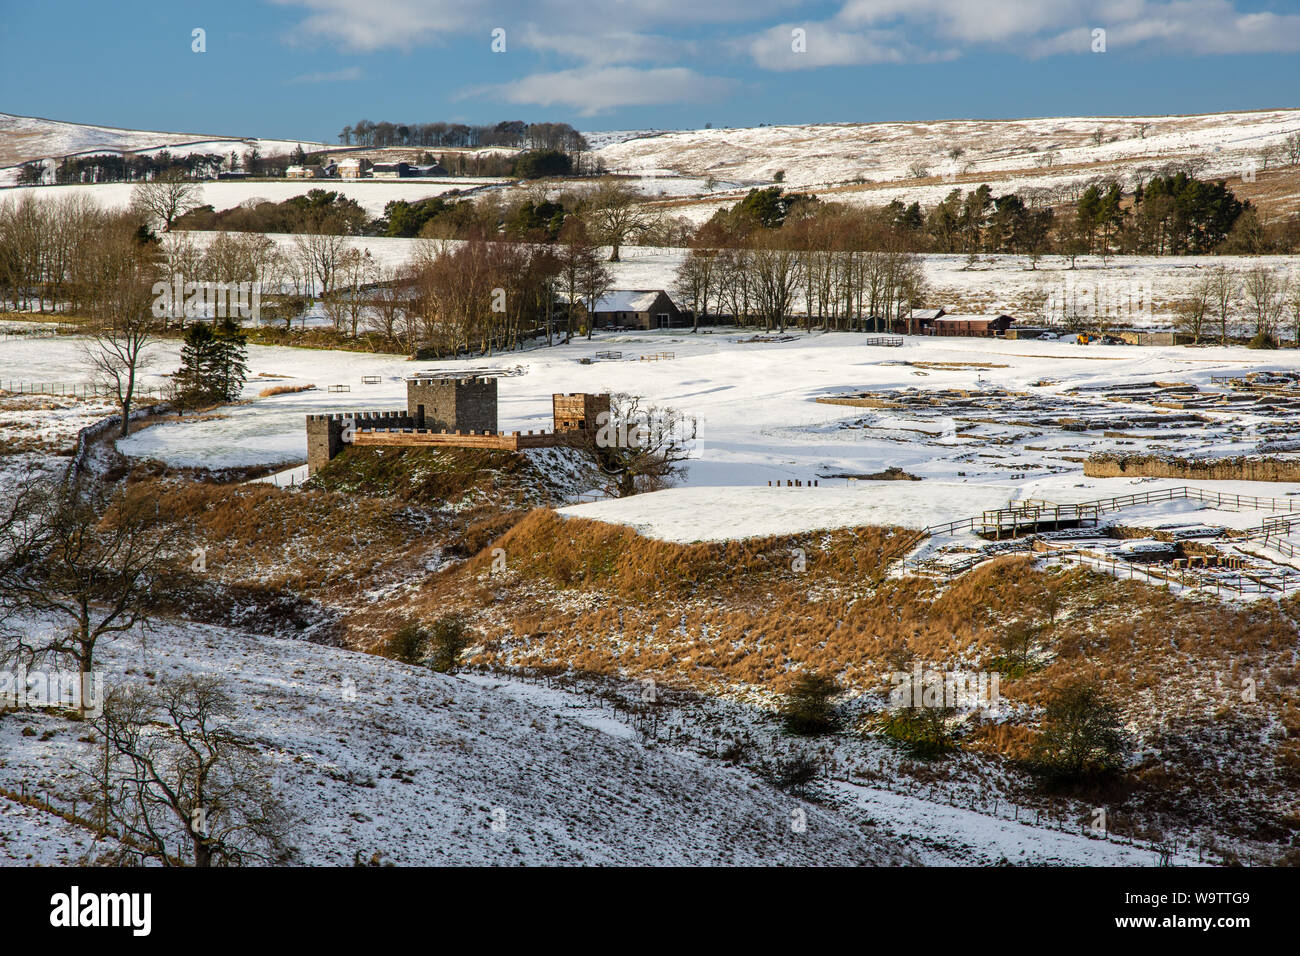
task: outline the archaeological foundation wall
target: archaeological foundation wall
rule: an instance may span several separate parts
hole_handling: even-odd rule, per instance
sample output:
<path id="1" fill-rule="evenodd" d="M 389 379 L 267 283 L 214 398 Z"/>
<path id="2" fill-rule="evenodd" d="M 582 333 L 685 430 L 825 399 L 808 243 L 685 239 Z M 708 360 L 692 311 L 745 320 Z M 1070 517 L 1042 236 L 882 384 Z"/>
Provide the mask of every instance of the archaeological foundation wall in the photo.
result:
<path id="1" fill-rule="evenodd" d="M 1091 477 L 1152 477 L 1199 480 L 1234 480 L 1276 482 L 1300 482 L 1300 459 L 1259 456 L 1196 459 L 1164 456 L 1095 454 L 1084 463 L 1084 475 Z"/>

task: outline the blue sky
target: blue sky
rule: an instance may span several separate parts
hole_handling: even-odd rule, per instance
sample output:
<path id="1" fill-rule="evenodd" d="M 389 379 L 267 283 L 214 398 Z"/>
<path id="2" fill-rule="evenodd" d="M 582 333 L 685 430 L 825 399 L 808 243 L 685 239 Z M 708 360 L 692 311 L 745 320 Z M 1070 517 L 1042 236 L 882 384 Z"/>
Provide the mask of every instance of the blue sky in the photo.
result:
<path id="1" fill-rule="evenodd" d="M 221 4 L 124 0 L 107 3 L 0 0 L 0 111 L 124 127 L 334 142 L 341 127 L 358 120 L 487 122 L 509 119 L 567 121 L 581 129 L 666 128 L 784 123 L 1092 114 L 1190 113 L 1300 105 L 1300 0 L 716 0 L 604 0 L 584 4 L 559 0 L 228 0 Z M 191 51 L 194 28 L 206 31 L 206 53 Z M 505 52 L 492 52 L 493 30 L 504 30 Z M 1105 51 L 1097 52 L 1095 30 L 1105 30 Z"/>

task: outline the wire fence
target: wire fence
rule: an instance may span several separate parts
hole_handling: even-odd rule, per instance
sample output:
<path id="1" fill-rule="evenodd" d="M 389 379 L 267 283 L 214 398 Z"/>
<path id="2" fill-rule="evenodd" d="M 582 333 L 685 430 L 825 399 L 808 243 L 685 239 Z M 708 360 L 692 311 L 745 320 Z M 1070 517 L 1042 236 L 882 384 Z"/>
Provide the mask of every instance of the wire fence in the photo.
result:
<path id="1" fill-rule="evenodd" d="M 1093 815 L 1082 821 L 1074 808 L 1054 806 L 1043 807 L 1017 803 L 1005 794 L 972 793 L 964 798 L 935 784 L 903 774 L 872 773 L 868 778 L 855 774 L 837 764 L 824 770 L 826 781 L 885 791 L 897 796 L 977 814 L 1030 828 L 1062 833 L 1151 853 L 1155 864 L 1189 864 L 1194 853 L 1197 862 L 1209 862 L 1218 851 L 1209 841 L 1197 841 L 1190 836 L 1151 841 L 1092 825 Z M 709 742 L 686 732 L 685 720 L 672 720 L 674 709 L 684 715 L 690 711 L 689 706 L 668 704 L 638 706 L 623 699 L 618 693 L 598 693 L 584 689 L 566 674 L 547 674 L 496 667 L 474 669 L 485 674 L 545 688 L 578 698 L 569 707 L 608 710 L 638 733 L 678 749 L 686 748 L 721 759 L 722 748 L 735 741 L 726 738 L 722 726 L 714 725 L 718 732 L 709 749 Z M 706 729 L 707 723 L 695 723 L 697 731 Z"/>
<path id="2" fill-rule="evenodd" d="M 0 380 L 0 392 L 12 395 L 45 395 L 86 399 L 103 397 L 117 400 L 118 394 L 116 387 L 94 383 L 38 382 Z M 170 397 L 166 387 L 136 385 L 133 390 L 133 398 L 138 399 L 154 398 L 161 400 Z"/>
<path id="3" fill-rule="evenodd" d="M 0 329 L 0 341 L 43 339 L 53 338 L 62 335 L 75 334 L 81 330 L 75 325 L 64 323 L 38 325 L 27 328 L 16 328 L 12 325 L 6 328 Z"/>
<path id="4" fill-rule="evenodd" d="M 42 330 L 33 332 L 20 332 L 0 331 L 0 342 L 18 340 L 23 341 L 37 339 L 46 339 L 55 337 L 58 333 L 52 330 Z"/>

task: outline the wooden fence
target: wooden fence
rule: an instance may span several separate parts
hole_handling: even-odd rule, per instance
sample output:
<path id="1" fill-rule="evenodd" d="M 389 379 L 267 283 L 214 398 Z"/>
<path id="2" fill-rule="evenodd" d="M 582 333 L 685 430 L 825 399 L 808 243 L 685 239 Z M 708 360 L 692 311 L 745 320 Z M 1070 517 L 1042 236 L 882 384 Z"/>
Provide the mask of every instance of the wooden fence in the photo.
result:
<path id="1" fill-rule="evenodd" d="M 994 528 L 997 536 L 1010 524 L 1014 535 L 1023 528 L 1036 530 L 1039 524 L 1064 521 L 1098 520 L 1101 514 L 1141 505 L 1184 499 L 1196 500 L 1222 507 L 1242 509 L 1280 511 L 1300 513 L 1300 501 L 1216 492 L 1187 485 L 1065 505 L 1056 504 L 1042 499 L 1027 499 L 1023 504 L 924 528 L 905 539 L 896 553 L 903 557 L 904 568 L 908 567 L 907 555 L 926 539 L 965 530 Z M 1292 523 L 1300 525 L 1300 517 L 1289 519 L 1278 516 L 1246 534 L 1247 538 L 1262 539 L 1265 544 L 1292 558 L 1300 554 L 1300 549 L 1288 542 L 1275 540 L 1281 527 L 1290 530 Z M 1261 593 L 1278 589 L 1241 575 L 1248 580 L 1239 580 L 1237 585 L 1221 585 L 1239 593 Z M 952 578 L 986 559 L 981 555 L 962 563 L 958 570 L 946 569 L 943 576 Z M 1291 580 L 1284 571 L 1282 588 Z M 1300 584 L 1300 571 L 1291 583 Z"/>

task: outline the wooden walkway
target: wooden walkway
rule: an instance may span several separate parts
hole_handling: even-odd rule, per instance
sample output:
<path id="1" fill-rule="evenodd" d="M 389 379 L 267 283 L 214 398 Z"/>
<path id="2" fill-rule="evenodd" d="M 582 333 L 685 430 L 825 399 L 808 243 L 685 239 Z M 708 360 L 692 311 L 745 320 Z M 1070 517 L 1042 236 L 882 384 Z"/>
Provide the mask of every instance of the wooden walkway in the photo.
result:
<path id="1" fill-rule="evenodd" d="M 1191 486 L 1176 487 L 1065 505 L 1038 499 L 1028 499 L 1022 504 L 924 528 L 908 537 L 895 553 L 902 556 L 904 569 L 908 566 L 907 556 L 928 538 L 968 531 L 993 537 L 998 540 L 1041 532 L 1047 526 L 1098 524 L 1101 515 L 1137 506 L 1183 499 L 1200 501 L 1220 508 L 1286 512 L 1266 518 L 1261 527 L 1247 532 L 1244 538 L 1258 541 L 1292 558 L 1300 557 L 1300 548 L 1281 538 L 1300 526 L 1300 501 L 1211 491 Z M 1264 593 L 1279 587 L 1273 580 L 1265 583 L 1240 575 L 1234 585 L 1223 583 L 1219 587 L 1246 593 L 1255 588 Z M 1075 560 L 1109 563 L 1112 571 L 1115 567 L 1114 558 L 1103 559 L 1076 553 Z M 1281 590 L 1300 582 L 1300 574 L 1294 579 L 1284 572 L 1280 584 Z M 962 572 L 987 559 L 977 554 L 961 566 Z M 1150 580 L 1153 576 L 1145 572 L 1141 575 Z"/>

